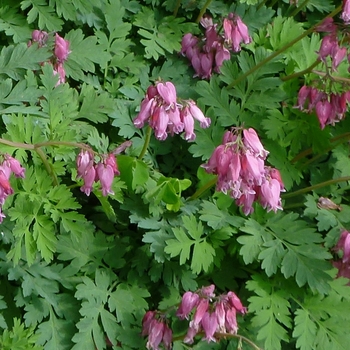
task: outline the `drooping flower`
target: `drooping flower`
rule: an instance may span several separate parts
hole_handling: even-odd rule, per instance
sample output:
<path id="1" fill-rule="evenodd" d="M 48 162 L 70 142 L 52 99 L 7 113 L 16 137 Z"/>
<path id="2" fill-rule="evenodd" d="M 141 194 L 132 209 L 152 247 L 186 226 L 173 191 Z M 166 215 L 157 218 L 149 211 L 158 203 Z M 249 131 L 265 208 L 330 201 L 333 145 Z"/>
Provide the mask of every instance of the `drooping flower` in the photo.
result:
<path id="1" fill-rule="evenodd" d="M 25 178 L 25 168 L 22 167 L 18 160 L 17 160 L 8 154 L 2 154 L 2 162 L 0 165 L 0 224 L 6 216 L 4 214 L 2 210 L 2 206 L 5 202 L 6 198 L 10 195 L 14 193 L 14 191 L 10 183 L 10 177 L 12 173 L 17 177 Z"/>
<path id="2" fill-rule="evenodd" d="M 93 152 L 89 150 L 81 150 L 76 159 L 77 171 L 77 178 L 83 179 L 84 183 L 80 190 L 89 196 L 93 188 L 93 183 L 100 181 L 102 194 L 106 196 L 109 194 L 114 194 L 111 188 L 115 176 L 120 175 L 115 154 L 118 154 L 125 150 L 125 148 L 130 146 L 132 142 L 125 142 L 115 150 L 108 154 L 99 155 L 101 162 L 95 162 Z"/>
<path id="3" fill-rule="evenodd" d="M 205 335 L 204 339 L 210 342 L 215 342 L 217 338 L 216 339 L 215 333 L 227 333 L 236 334 L 238 329 L 236 314 L 239 313 L 243 315 L 247 313 L 247 309 L 242 304 L 239 298 L 234 292 L 230 291 L 226 294 L 223 294 L 216 296 L 214 292 L 215 288 L 215 285 L 204 287 L 195 292 L 186 292 L 183 296 L 180 306 L 177 312 L 177 316 L 182 319 L 185 317 L 191 319 L 187 333 L 184 339 L 184 343 L 192 344 L 196 335 L 203 331 Z M 186 305 L 186 311 L 184 314 L 184 305 Z M 197 297 L 193 298 L 195 294 Z"/>
<path id="4" fill-rule="evenodd" d="M 207 128 L 210 124 L 210 119 L 205 117 L 203 113 L 197 106 L 193 100 L 178 100 L 175 87 L 171 82 L 157 82 L 155 86 L 150 86 L 147 90 L 145 97 L 142 101 L 140 110 L 133 122 L 137 128 L 142 128 L 147 121 L 154 131 L 155 137 L 159 140 L 165 140 L 170 135 L 178 134 L 185 131 L 185 140 L 191 141 L 195 139 L 194 126 L 194 119 L 199 120 L 201 128 Z"/>
<path id="5" fill-rule="evenodd" d="M 111 165 L 101 162 L 96 165 L 96 180 L 100 180 L 101 188 L 103 196 L 107 196 L 108 194 L 112 194 L 113 196 L 114 192 L 111 189 L 112 184 L 115 176 L 114 170 Z"/>
<path id="6" fill-rule="evenodd" d="M 333 250 L 341 256 L 340 259 L 333 261 L 333 266 L 337 268 L 338 270 L 338 277 L 344 277 L 350 279 L 350 232 L 344 229 L 343 229 L 341 233 L 340 237 L 336 245 L 333 249 Z"/>
<path id="7" fill-rule="evenodd" d="M 247 129 L 237 128 L 233 128 L 232 131 L 226 131 L 223 137 L 223 143 L 216 148 L 207 163 L 201 166 L 209 173 L 218 175 L 216 190 L 229 195 L 236 200 L 237 205 L 242 206 L 243 212 L 247 215 L 253 212 L 253 206 L 254 201 L 259 201 L 261 205 L 269 211 L 272 210 L 282 209 L 280 196 L 280 192 L 284 190 L 284 186 L 280 174 L 277 169 L 273 169 L 264 163 L 269 152 L 265 150 L 255 130 L 251 128 Z"/>
<path id="8" fill-rule="evenodd" d="M 163 343 L 165 350 L 171 350 L 172 346 L 172 331 L 169 327 L 167 323 L 164 315 L 159 312 L 153 311 L 148 311 L 143 318 L 142 323 L 142 336 L 148 336 L 148 340 L 146 346 L 148 350 L 158 350 L 161 343 Z"/>
<path id="9" fill-rule="evenodd" d="M 63 62 L 66 61 L 70 52 L 69 48 L 70 46 L 70 42 L 64 39 L 58 34 L 56 32 L 55 39 L 55 44 L 54 53 L 56 57 L 59 62 Z"/>
<path id="10" fill-rule="evenodd" d="M 340 18 L 342 18 L 345 24 L 350 24 L 350 1 L 348 0 L 343 0 L 343 10 L 341 15 Z"/>
<path id="11" fill-rule="evenodd" d="M 32 33 L 32 41 L 34 42 L 38 42 L 38 46 L 41 47 L 45 45 L 48 39 L 48 34 L 46 31 L 38 30 L 34 30 Z M 28 44 L 28 46 L 31 46 L 32 42 L 30 41 Z"/>

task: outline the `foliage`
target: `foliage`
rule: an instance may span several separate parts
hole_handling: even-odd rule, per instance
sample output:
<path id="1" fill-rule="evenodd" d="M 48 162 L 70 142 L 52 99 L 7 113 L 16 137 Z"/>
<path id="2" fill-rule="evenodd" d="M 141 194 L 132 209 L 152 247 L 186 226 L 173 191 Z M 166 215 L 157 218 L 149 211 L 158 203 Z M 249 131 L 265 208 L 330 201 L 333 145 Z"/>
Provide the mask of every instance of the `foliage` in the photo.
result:
<path id="1" fill-rule="evenodd" d="M 66 350 L 146 349 L 146 340 L 141 336 L 143 316 L 147 310 L 161 309 L 169 314 L 167 321 L 174 331 L 174 349 L 188 349 L 182 342 L 187 330 L 184 321 L 176 320 L 174 309 L 184 292 L 214 283 L 222 293 L 233 289 L 248 308 L 248 314 L 238 318 L 239 334 L 229 336 L 214 345 L 197 340 L 192 349 L 249 349 L 254 342 L 255 349 L 320 349 L 347 350 L 350 339 L 348 330 L 350 299 L 348 279 L 339 277 L 333 263 L 342 256 L 334 251 L 342 229 L 350 230 L 349 116 L 321 130 L 315 113 L 305 113 L 296 107 L 298 91 L 303 84 L 313 84 L 323 64 L 317 59 L 323 35 L 312 28 L 334 9 L 332 2 L 316 0 L 306 2 L 241 0 L 233 3 L 229 1 L 87 0 L 6 0 L 0 2 L 0 62 L 1 162 L 5 153 L 14 156 L 25 168 L 25 178 L 9 178 L 13 191 L 0 206 L 5 216 L 0 231 L 0 349 Z M 254 204 L 254 212 L 247 217 L 229 195 L 213 190 L 218 176 L 208 174 L 201 166 L 221 143 L 224 131 L 241 126 L 255 129 L 269 155 L 269 166 L 279 169 L 286 191 L 282 196 L 283 212 L 268 212 L 259 204 Z M 137 129 L 133 123 L 149 86 L 161 80 L 173 82 L 180 97 L 193 100 L 211 121 L 210 128 L 195 127 L 196 139 L 188 143 L 183 135 L 174 134 L 163 141 L 157 140 L 147 127 Z M 202 9 L 221 27 L 222 19 L 232 12 L 237 13 L 248 27 L 253 41 L 237 52 L 206 80 L 200 80 L 185 57 L 179 54 L 184 34 L 202 35 L 205 29 L 195 21 Z M 90 196 L 79 190 L 84 180 L 77 169 L 77 155 L 82 149 L 93 152 L 93 162 L 98 163 L 108 154 L 116 154 L 120 176 L 115 177 L 108 197 L 101 194 L 102 181 L 93 184 Z M 59 63 L 54 54 L 56 32 L 69 43 L 68 59 Z M 346 90 L 348 75 L 345 59 L 335 75 Z M 34 29 L 45 30 L 49 35 L 44 45 L 31 38 Z M 66 83 L 60 83 L 57 67 L 62 62 Z M 321 197 L 336 203 L 334 208 L 320 206 Z M 3 198 L 2 178 L 3 168 L 0 164 L 0 197 Z"/>

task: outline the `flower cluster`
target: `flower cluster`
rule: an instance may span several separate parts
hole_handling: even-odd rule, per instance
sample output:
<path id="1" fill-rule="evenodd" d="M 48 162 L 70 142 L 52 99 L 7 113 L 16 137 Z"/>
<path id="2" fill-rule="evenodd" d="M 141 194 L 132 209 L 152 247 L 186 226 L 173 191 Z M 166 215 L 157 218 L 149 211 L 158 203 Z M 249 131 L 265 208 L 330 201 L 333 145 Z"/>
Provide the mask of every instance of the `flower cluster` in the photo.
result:
<path id="1" fill-rule="evenodd" d="M 214 151 L 208 162 L 201 166 L 209 173 L 218 174 L 218 179 L 216 189 L 225 193 L 229 193 L 236 201 L 237 205 L 243 206 L 243 211 L 246 216 L 254 211 L 252 206 L 254 201 L 259 201 L 261 205 L 269 211 L 278 209 L 282 210 L 280 192 L 285 190 L 279 171 L 264 164 L 266 158 L 269 152 L 264 149 L 255 130 L 251 128 L 247 129 L 237 128 L 233 128 L 232 131 L 226 131 L 223 137 L 223 142 Z"/>
<path id="2" fill-rule="evenodd" d="M 69 54 L 71 51 L 69 49 L 70 45 L 69 41 L 63 39 L 60 35 L 56 33 L 55 36 L 55 40 L 52 59 L 49 62 L 53 67 L 54 74 L 59 76 L 59 80 L 57 84 L 65 83 L 65 79 L 66 73 L 63 64 L 67 59 Z M 32 34 L 32 40 L 28 42 L 28 46 L 32 45 L 32 42 L 37 42 L 39 47 L 45 46 L 48 40 L 49 36 L 47 32 L 38 30 L 34 30 Z"/>
<path id="3" fill-rule="evenodd" d="M 198 108 L 193 100 L 182 100 L 178 102 L 175 86 L 170 82 L 157 82 L 155 86 L 150 86 L 147 90 L 145 97 L 141 103 L 140 111 L 134 121 L 134 125 L 138 128 L 142 128 L 147 120 L 155 133 L 155 137 L 159 140 L 165 140 L 169 134 L 171 135 L 178 134 L 185 131 L 185 139 L 190 141 L 194 140 L 196 136 L 194 132 L 194 119 L 199 120 L 201 128 L 206 128 L 210 126 L 211 119 L 205 117 L 201 110 Z"/>
<path id="4" fill-rule="evenodd" d="M 334 248 L 333 248 L 336 253 L 338 253 L 342 250 L 342 255 L 341 259 L 337 261 L 333 261 L 333 266 L 337 268 L 338 270 L 338 277 L 344 277 L 350 279 L 350 232 L 346 230 L 343 230 L 340 236 L 340 238 L 338 242 Z"/>
<path id="5" fill-rule="evenodd" d="M 10 184 L 9 179 L 12 172 L 15 176 L 23 178 L 25 177 L 25 168 L 22 167 L 19 161 L 7 154 L 3 155 L 3 160 L 0 166 L 0 224 L 5 216 L 2 211 L 2 207 L 7 197 L 13 193 L 13 190 Z"/>
<path id="6" fill-rule="evenodd" d="M 312 86 L 303 85 L 299 91 L 297 104 L 295 107 L 304 112 L 310 113 L 315 111 L 319 121 L 321 129 L 324 129 L 326 125 L 332 125 L 344 119 L 347 108 L 347 104 L 350 100 L 350 94 L 349 85 L 346 80 L 333 76 L 332 73 L 337 71 L 338 67 L 344 60 L 347 56 L 348 69 L 350 73 L 350 55 L 347 48 L 340 43 L 347 42 L 338 39 L 338 26 L 334 23 L 332 18 L 327 18 L 324 22 L 315 29 L 319 32 L 325 32 L 328 34 L 323 37 L 318 55 L 319 60 L 322 62 L 325 72 L 316 70 L 312 71 L 320 77 L 312 82 Z"/>
<path id="7" fill-rule="evenodd" d="M 226 294 L 223 294 L 216 297 L 214 293 L 215 285 L 211 285 L 207 287 L 204 287 L 195 293 L 191 292 L 186 292 L 183 296 L 181 303 L 176 314 L 181 319 L 188 318 L 193 312 L 193 315 L 190 322 L 188 331 L 184 339 L 184 343 L 192 344 L 194 338 L 197 333 L 204 331 L 205 335 L 204 339 L 208 341 L 216 341 L 215 337 L 215 333 L 222 333 L 237 334 L 238 328 L 236 316 L 237 313 L 246 314 L 247 310 L 242 304 L 240 300 L 235 293 L 231 291 Z"/>
<path id="8" fill-rule="evenodd" d="M 172 331 L 167 325 L 165 317 L 161 313 L 154 311 L 148 311 L 143 318 L 142 323 L 142 336 L 148 336 L 148 341 L 146 345 L 147 349 L 151 349 L 158 350 L 158 346 L 163 343 L 165 349 L 170 350 L 172 347 Z"/>
<path id="9" fill-rule="evenodd" d="M 209 79 L 211 76 L 213 71 L 219 73 L 223 62 L 230 59 L 230 49 L 234 52 L 239 52 L 241 49 L 241 43 L 249 44 L 251 41 L 247 27 L 238 15 L 230 13 L 228 17 L 223 19 L 223 24 L 224 32 L 222 36 L 218 31 L 218 25 L 213 23 L 212 19 L 209 17 L 203 17 L 201 23 L 205 30 L 204 37 L 198 37 L 188 33 L 183 37 L 182 42 L 181 54 L 187 57 L 196 73 L 195 76 L 205 79 Z"/>
<path id="10" fill-rule="evenodd" d="M 102 161 L 95 164 L 94 158 L 94 154 L 90 151 L 86 150 L 81 150 L 76 159 L 77 169 L 78 178 L 83 178 L 84 184 L 81 188 L 82 192 L 89 196 L 92 190 L 93 183 L 100 181 L 102 193 L 105 197 L 109 194 L 115 194 L 111 189 L 114 177 L 120 174 L 117 164 L 116 158 L 113 152 L 102 156 L 101 155 Z"/>
<path id="11" fill-rule="evenodd" d="M 347 104 L 350 100 L 350 91 L 345 92 L 341 93 L 332 93 L 328 94 L 325 92 L 313 87 L 304 85 L 299 91 L 297 104 L 295 107 L 299 109 L 304 112 L 310 113 L 314 110 L 318 118 L 320 124 L 321 130 L 327 125 L 333 125 L 337 122 L 341 121 L 345 118 L 345 114 L 347 110 Z"/>
<path id="12" fill-rule="evenodd" d="M 247 309 L 242 304 L 239 298 L 234 292 L 230 291 L 226 294 L 214 296 L 215 284 L 202 288 L 195 292 L 188 292 L 184 293 L 182 300 L 177 310 L 176 315 L 179 319 L 191 319 L 187 333 L 183 341 L 188 344 L 192 344 L 196 335 L 204 332 L 205 335 L 204 340 L 216 342 L 215 333 L 227 334 L 237 334 L 238 328 L 236 315 L 239 313 L 243 315 L 247 313 Z M 145 315 L 142 322 L 142 336 L 148 336 L 147 349 L 158 350 L 158 346 L 163 342 L 164 348 L 168 350 L 172 348 L 172 332 L 168 325 L 164 314 L 157 311 L 148 311 Z"/>
<path id="13" fill-rule="evenodd" d="M 339 45 L 337 34 L 338 29 L 336 23 L 335 25 L 332 18 L 327 18 L 321 25 L 317 27 L 317 31 L 330 33 L 323 37 L 321 44 L 320 50 L 318 52 L 319 58 L 322 62 L 326 63 L 327 58 L 329 57 L 332 63 L 332 71 L 336 71 L 339 65 L 347 55 L 347 48 Z"/>

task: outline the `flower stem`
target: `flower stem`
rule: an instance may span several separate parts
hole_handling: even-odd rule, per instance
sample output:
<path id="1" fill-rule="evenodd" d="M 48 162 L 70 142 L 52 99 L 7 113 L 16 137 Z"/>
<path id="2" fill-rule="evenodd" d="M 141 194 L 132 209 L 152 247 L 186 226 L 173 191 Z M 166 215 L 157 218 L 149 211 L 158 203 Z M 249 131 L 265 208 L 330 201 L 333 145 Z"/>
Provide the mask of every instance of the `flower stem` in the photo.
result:
<path id="1" fill-rule="evenodd" d="M 340 5 L 322 20 L 307 30 L 289 43 L 285 45 L 281 48 L 270 55 L 240 76 L 226 87 L 231 88 L 236 85 L 242 81 L 247 77 L 259 69 L 267 63 L 279 55 L 299 41 L 305 37 L 313 32 L 317 26 L 318 26 L 327 18 L 333 17 L 342 10 L 342 5 Z"/>
<path id="2" fill-rule="evenodd" d="M 177 2 L 173 12 L 173 16 L 176 17 L 181 4 L 181 0 L 177 0 Z"/>
<path id="3" fill-rule="evenodd" d="M 350 176 L 345 176 L 347 177 L 342 177 L 326 181 L 312 186 L 306 187 L 302 189 L 292 192 L 290 192 L 286 194 L 282 194 L 281 198 L 282 197 L 284 199 L 290 198 L 309 192 L 317 189 L 341 182 L 350 181 Z"/>
<path id="4" fill-rule="evenodd" d="M 264 0 L 257 6 L 257 10 L 258 10 L 264 6 L 268 0 Z"/>
<path id="5" fill-rule="evenodd" d="M 325 152 L 329 152 L 331 150 L 339 144 L 344 142 L 350 140 L 350 132 L 349 132 L 342 134 L 330 139 L 330 142 L 335 144 L 330 148 L 326 149 Z M 291 160 L 292 165 L 301 159 L 313 153 L 312 148 L 309 148 L 300 153 Z M 316 157 L 312 158 L 313 160 L 317 158 L 319 156 L 314 156 Z M 311 159 L 307 162 L 310 163 Z"/>
<path id="6" fill-rule="evenodd" d="M 197 199 L 199 197 L 205 192 L 215 185 L 217 181 L 217 177 L 214 177 L 213 179 L 209 181 L 201 187 L 188 199 L 189 201 Z"/>
<path id="7" fill-rule="evenodd" d="M 207 8 L 210 4 L 212 0 L 207 0 L 202 9 L 201 9 L 199 14 L 195 22 L 196 23 L 198 24 L 203 16 Z"/>
<path id="8" fill-rule="evenodd" d="M 152 131 L 152 129 L 149 125 L 147 128 L 145 141 L 143 147 L 139 156 L 138 159 L 141 160 L 144 156 L 146 152 L 149 145 L 150 140 Z"/>
<path id="9" fill-rule="evenodd" d="M 304 6 L 306 6 L 309 1 L 310 0 L 305 0 L 300 6 L 296 7 L 294 11 L 290 14 L 290 17 L 294 17 L 295 16 L 302 10 Z"/>
<path id="10" fill-rule="evenodd" d="M 8 140 L 0 138 L 0 144 L 2 144 L 17 148 L 25 149 L 29 150 L 33 150 L 35 149 L 34 145 L 30 144 L 21 143 L 15 142 Z"/>
<path id="11" fill-rule="evenodd" d="M 59 184 L 57 177 L 51 165 L 48 161 L 45 154 L 41 148 L 36 148 L 35 150 L 41 159 L 48 173 L 52 178 L 54 186 L 58 186 Z"/>
<path id="12" fill-rule="evenodd" d="M 301 71 L 279 78 L 283 81 L 287 81 L 298 77 L 312 72 L 313 68 L 314 68 L 321 62 L 318 58 L 314 63 L 307 68 Z"/>
<path id="13" fill-rule="evenodd" d="M 330 76 L 333 81 L 337 81 L 344 82 L 348 84 L 350 84 L 350 79 L 348 78 L 341 77 L 335 76 Z M 324 72 L 316 70 L 313 70 L 312 73 L 314 73 L 323 77 L 328 76 L 328 74 Z"/>

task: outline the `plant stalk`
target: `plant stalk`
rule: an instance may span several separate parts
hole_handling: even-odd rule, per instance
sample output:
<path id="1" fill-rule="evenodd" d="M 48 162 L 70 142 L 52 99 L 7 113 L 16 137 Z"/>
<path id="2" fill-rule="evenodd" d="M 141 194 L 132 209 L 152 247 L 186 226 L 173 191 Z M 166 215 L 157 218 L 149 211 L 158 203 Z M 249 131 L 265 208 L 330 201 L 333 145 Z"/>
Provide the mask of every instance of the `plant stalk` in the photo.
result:
<path id="1" fill-rule="evenodd" d="M 340 5 L 322 20 L 307 30 L 289 43 L 285 45 L 281 48 L 270 55 L 253 67 L 240 76 L 226 87 L 231 88 L 236 85 L 242 81 L 251 74 L 258 70 L 259 69 L 267 63 L 279 55 L 299 41 L 305 37 L 313 32 L 317 26 L 318 26 L 327 18 L 333 17 L 342 10 L 342 5 Z"/>

